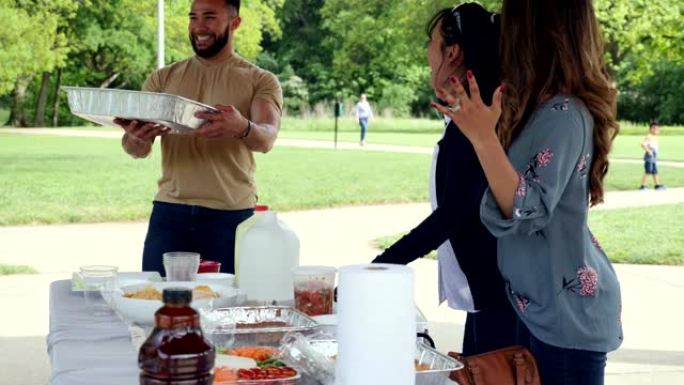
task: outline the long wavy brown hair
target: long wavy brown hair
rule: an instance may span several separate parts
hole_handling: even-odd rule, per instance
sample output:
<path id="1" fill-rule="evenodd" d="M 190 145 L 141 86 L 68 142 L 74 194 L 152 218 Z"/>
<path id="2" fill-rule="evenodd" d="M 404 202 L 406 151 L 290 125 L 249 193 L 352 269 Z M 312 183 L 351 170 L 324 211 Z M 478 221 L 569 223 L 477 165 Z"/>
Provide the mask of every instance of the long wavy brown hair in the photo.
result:
<path id="1" fill-rule="evenodd" d="M 502 71 L 505 87 L 503 99 L 504 106 L 498 129 L 503 146 L 508 148 L 538 105 L 556 94 L 566 94 L 575 96 L 584 102 L 594 119 L 593 140 L 593 161 L 591 166 L 589 183 L 591 206 L 603 202 L 603 180 L 608 170 L 608 154 L 619 129 L 616 117 L 616 104 L 617 92 L 603 60 L 604 49 L 602 35 L 590 0 L 504 0 L 502 8 L 502 38 L 501 43 Z"/>

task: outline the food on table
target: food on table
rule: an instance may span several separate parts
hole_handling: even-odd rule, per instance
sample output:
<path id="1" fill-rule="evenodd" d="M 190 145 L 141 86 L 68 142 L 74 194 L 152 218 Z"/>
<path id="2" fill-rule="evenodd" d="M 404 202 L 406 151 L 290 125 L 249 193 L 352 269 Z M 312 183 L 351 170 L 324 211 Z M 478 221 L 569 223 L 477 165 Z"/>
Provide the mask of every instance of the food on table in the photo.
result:
<path id="1" fill-rule="evenodd" d="M 250 380 L 267 380 L 288 379 L 297 375 L 297 371 L 293 368 L 289 367 L 275 356 L 277 352 L 276 348 L 257 346 L 245 346 L 233 348 L 219 348 L 215 366 L 215 384 L 229 384 L 245 382 L 250 382 Z"/>
<path id="2" fill-rule="evenodd" d="M 233 384 L 237 382 L 238 378 L 237 370 L 223 367 L 217 367 L 214 371 L 214 383 L 216 384 L 220 383 L 221 384 Z"/>
<path id="3" fill-rule="evenodd" d="M 161 300 L 162 296 L 161 292 L 152 286 L 148 285 L 137 291 L 130 293 L 123 293 L 125 298 L 139 299 L 150 300 Z"/>
<path id="4" fill-rule="evenodd" d="M 125 293 L 122 295 L 126 298 L 148 300 L 155 300 L 162 301 L 162 293 L 152 285 L 147 285 L 141 289 L 131 293 Z M 203 285 L 199 285 L 192 289 L 193 300 L 199 300 L 219 298 L 219 294 L 213 291 L 209 286 Z"/>
<path id="5" fill-rule="evenodd" d="M 310 282 L 310 284 L 295 288 L 295 308 L 310 316 L 315 316 L 328 314 L 332 314 L 333 310 L 333 288 L 326 285 L 322 285 L 318 282 Z"/>
<path id="6" fill-rule="evenodd" d="M 244 369 L 238 369 L 238 380 L 251 380 L 274 379 L 284 379 L 296 376 L 297 374 L 296 370 L 292 368 L 288 367 L 258 367 L 260 368 Z"/>
<path id="7" fill-rule="evenodd" d="M 265 322 L 251 323 L 237 323 L 236 326 L 237 329 L 254 329 L 269 328 L 273 328 L 286 327 L 288 323 L 281 321 L 263 321 Z"/>
<path id="8" fill-rule="evenodd" d="M 203 285 L 198 285 L 200 286 L 196 286 L 193 290 L 193 299 L 198 300 L 210 299 L 214 299 L 219 297 L 219 294 L 213 291 L 209 286 Z"/>
<path id="9" fill-rule="evenodd" d="M 244 346 L 242 347 L 238 347 L 226 350 L 226 354 L 242 357 L 252 358 L 257 361 L 264 361 L 269 359 L 277 353 L 277 349 L 269 347 L 253 346 Z"/>
<path id="10" fill-rule="evenodd" d="M 215 367 L 222 367 L 226 368 L 237 369 L 250 368 L 257 367 L 257 361 L 251 358 L 238 356 L 234 355 L 223 354 L 217 353 L 215 361 Z"/>

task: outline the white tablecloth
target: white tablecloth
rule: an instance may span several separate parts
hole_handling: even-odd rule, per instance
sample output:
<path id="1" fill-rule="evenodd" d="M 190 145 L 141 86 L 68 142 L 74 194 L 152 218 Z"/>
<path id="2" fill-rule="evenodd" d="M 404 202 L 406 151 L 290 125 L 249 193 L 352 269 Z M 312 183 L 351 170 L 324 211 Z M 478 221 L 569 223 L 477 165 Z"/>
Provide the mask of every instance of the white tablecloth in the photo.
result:
<path id="1" fill-rule="evenodd" d="M 133 346 L 128 328 L 116 315 L 106 316 L 92 316 L 87 313 L 82 292 L 71 292 L 71 282 L 67 280 L 54 281 L 50 286 L 50 331 L 47 337 L 47 345 L 51 363 L 50 385 L 134 385 L 139 383 L 139 370 L 137 364 L 137 352 Z"/>

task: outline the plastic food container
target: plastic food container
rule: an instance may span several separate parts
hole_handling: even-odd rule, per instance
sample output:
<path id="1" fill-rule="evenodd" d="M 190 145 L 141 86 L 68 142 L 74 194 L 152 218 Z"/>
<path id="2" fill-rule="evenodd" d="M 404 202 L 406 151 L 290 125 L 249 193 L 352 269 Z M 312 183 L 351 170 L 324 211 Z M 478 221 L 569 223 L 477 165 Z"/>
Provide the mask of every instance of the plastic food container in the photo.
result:
<path id="1" fill-rule="evenodd" d="M 308 341 L 300 336 L 293 336 L 285 339 L 285 343 L 280 348 L 283 360 L 289 364 L 300 369 L 303 382 L 313 384 L 323 383 L 325 385 L 332 385 L 334 381 L 334 361 L 338 348 L 336 340 L 316 340 Z M 447 384 L 449 373 L 463 368 L 463 364 L 455 359 L 438 352 L 434 349 L 422 343 L 418 342 L 414 353 L 416 369 L 416 385 L 440 385 Z"/>
<path id="2" fill-rule="evenodd" d="M 135 91 L 130 90 L 70 87 L 65 86 L 60 88 L 67 93 L 69 106 L 72 114 L 101 125 L 116 126 L 113 122 L 114 118 L 119 118 L 151 122 L 159 124 L 169 128 L 171 133 L 183 134 L 191 132 L 203 124 L 205 120 L 196 118 L 194 113 L 202 111 L 218 111 L 214 108 L 192 100 L 171 94 Z"/>
<path id="3" fill-rule="evenodd" d="M 317 331 L 320 325 L 310 317 L 290 307 L 270 306 L 262 307 L 236 307 L 216 309 L 208 312 L 201 312 L 203 328 L 206 336 L 212 341 L 217 348 L 229 348 L 249 345 L 278 347 L 283 336 L 290 332 L 297 332 L 307 335 Z"/>
<path id="4" fill-rule="evenodd" d="M 293 273 L 294 290 L 295 308 L 310 316 L 316 316 L 329 314 L 333 314 L 333 305 L 336 268 L 327 266 L 300 266 L 292 269 Z"/>

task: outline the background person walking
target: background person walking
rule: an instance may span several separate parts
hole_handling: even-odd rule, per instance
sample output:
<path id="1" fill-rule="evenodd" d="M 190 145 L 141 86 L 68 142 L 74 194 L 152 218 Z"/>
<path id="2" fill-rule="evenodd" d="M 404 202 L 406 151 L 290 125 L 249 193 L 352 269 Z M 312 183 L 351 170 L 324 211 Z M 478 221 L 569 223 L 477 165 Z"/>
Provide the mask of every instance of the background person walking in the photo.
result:
<path id="1" fill-rule="evenodd" d="M 367 96 L 365 94 L 361 94 L 359 102 L 356 105 L 356 118 L 359 124 L 361 132 L 360 135 L 360 144 L 361 146 L 365 145 L 365 139 L 368 127 L 369 120 L 372 120 L 373 116 L 372 110 L 370 105 L 367 100 Z"/>
<path id="2" fill-rule="evenodd" d="M 652 121 L 649 126 L 649 133 L 641 143 L 641 147 L 645 150 L 644 159 L 644 167 L 645 171 L 641 182 L 640 190 L 646 190 L 648 186 L 646 186 L 649 175 L 653 178 L 654 186 L 655 190 L 662 190 L 666 187 L 660 183 L 657 167 L 658 139 L 657 137 L 660 132 L 660 128 L 657 122 Z"/>

